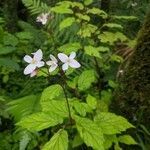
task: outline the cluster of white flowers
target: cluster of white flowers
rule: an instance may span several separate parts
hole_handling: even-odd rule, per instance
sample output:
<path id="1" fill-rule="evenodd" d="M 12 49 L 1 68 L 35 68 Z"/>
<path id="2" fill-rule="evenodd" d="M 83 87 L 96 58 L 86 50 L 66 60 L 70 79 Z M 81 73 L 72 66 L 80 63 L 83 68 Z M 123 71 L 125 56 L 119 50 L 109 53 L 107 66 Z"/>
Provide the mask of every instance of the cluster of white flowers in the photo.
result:
<path id="1" fill-rule="evenodd" d="M 24 74 L 26 75 L 30 74 L 31 77 L 35 76 L 37 73 L 37 68 L 43 67 L 45 63 L 43 62 L 45 61 L 42 61 L 43 54 L 41 50 L 40 49 L 36 52 L 31 54 L 34 56 L 32 57 L 28 55 L 25 55 L 24 60 L 25 61 L 30 64 L 24 69 Z"/>
<path id="2" fill-rule="evenodd" d="M 41 49 L 38 50 L 34 53 L 32 53 L 33 57 L 29 56 L 30 55 L 25 55 L 24 60 L 25 61 L 28 63 L 29 63 L 25 69 L 24 68 L 24 73 L 25 75 L 29 75 L 30 73 L 30 77 L 32 77 L 36 75 L 37 73 L 37 69 L 42 67 L 46 64 L 44 63 L 46 62 L 42 61 L 43 57 L 43 54 Z M 69 57 L 65 54 L 63 53 L 59 53 L 58 56 L 59 60 L 63 63 L 62 68 L 63 71 L 66 71 L 69 67 L 74 68 L 79 68 L 81 66 L 80 63 L 75 60 L 76 54 L 75 52 L 71 52 L 70 56 Z M 49 66 L 49 72 L 51 72 L 55 70 L 58 66 L 58 60 L 52 55 L 50 55 L 50 60 L 45 63 Z"/>
<path id="3" fill-rule="evenodd" d="M 25 75 L 29 75 L 30 73 L 30 77 L 32 77 L 36 75 L 37 75 L 37 70 L 45 65 L 45 62 L 41 60 L 43 59 L 43 53 L 41 49 L 38 50 L 34 53 L 32 53 L 33 57 L 29 56 L 30 55 L 25 55 L 24 60 L 25 61 L 28 63 L 29 63 L 25 69 L 24 68 L 24 73 Z M 81 66 L 79 62 L 77 62 L 74 58 L 76 57 L 76 53 L 75 52 L 71 52 L 70 56 L 69 57 L 63 53 L 59 53 L 58 56 L 59 60 L 63 63 L 62 68 L 63 71 L 66 71 L 69 67 L 69 66 L 73 68 L 79 68 Z M 50 55 L 50 60 L 46 62 L 46 63 L 49 67 L 49 71 L 50 73 L 54 71 L 58 66 L 58 60 L 52 55 Z M 36 22 L 41 22 L 43 26 L 44 25 L 46 24 L 50 16 L 50 14 L 48 13 L 41 13 L 38 17 L 37 15 Z"/>
<path id="4" fill-rule="evenodd" d="M 49 13 L 41 13 L 38 17 L 37 15 L 36 22 L 41 22 L 43 26 L 44 25 L 47 23 L 49 17 Z"/>

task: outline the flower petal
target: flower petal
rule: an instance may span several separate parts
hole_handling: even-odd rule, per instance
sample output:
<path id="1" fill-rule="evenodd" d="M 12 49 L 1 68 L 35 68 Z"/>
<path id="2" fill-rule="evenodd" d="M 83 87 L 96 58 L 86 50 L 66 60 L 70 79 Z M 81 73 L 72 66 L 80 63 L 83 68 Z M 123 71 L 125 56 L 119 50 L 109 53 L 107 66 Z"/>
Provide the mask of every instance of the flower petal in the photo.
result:
<path id="1" fill-rule="evenodd" d="M 34 55 L 33 59 L 34 57 L 34 60 L 38 61 L 42 60 L 43 54 L 41 49 L 39 49 L 39 50 L 32 54 Z"/>
<path id="2" fill-rule="evenodd" d="M 37 71 L 35 69 L 30 75 L 30 77 L 33 77 L 37 75 Z"/>
<path id="3" fill-rule="evenodd" d="M 47 22 L 47 18 L 43 17 L 45 18 L 42 18 L 40 22 L 43 24 L 41 25 L 45 25 Z"/>
<path id="4" fill-rule="evenodd" d="M 58 57 L 63 63 L 67 62 L 68 58 L 68 56 L 62 53 L 60 53 L 59 52 Z"/>
<path id="5" fill-rule="evenodd" d="M 30 74 L 36 69 L 36 65 L 34 64 L 29 64 L 24 70 L 24 74 L 26 75 Z"/>
<path id="6" fill-rule="evenodd" d="M 46 64 L 50 66 L 53 64 L 53 61 L 47 61 Z"/>
<path id="7" fill-rule="evenodd" d="M 24 57 L 24 61 L 28 63 L 31 63 L 32 62 L 32 58 L 28 55 L 25 55 Z"/>
<path id="8" fill-rule="evenodd" d="M 36 22 L 41 22 L 41 16 L 39 16 L 36 18 Z"/>
<path id="9" fill-rule="evenodd" d="M 70 60 L 69 65 L 70 67 L 75 68 L 79 68 L 81 66 L 79 62 L 78 63 L 75 59 L 71 59 L 73 60 Z"/>
<path id="10" fill-rule="evenodd" d="M 70 56 L 69 57 L 70 59 L 74 59 L 76 57 L 76 53 L 75 52 L 71 52 Z"/>
<path id="11" fill-rule="evenodd" d="M 49 15 L 49 13 L 43 13 L 39 15 L 36 20 L 38 22 L 40 22 L 44 25 L 47 23 Z"/>
<path id="12" fill-rule="evenodd" d="M 50 59 L 55 62 L 57 63 L 58 62 L 56 58 L 52 55 L 50 55 Z"/>
<path id="13" fill-rule="evenodd" d="M 64 70 L 64 71 L 68 69 L 68 63 L 66 63 L 62 65 L 62 70 Z"/>
<path id="14" fill-rule="evenodd" d="M 37 62 L 36 66 L 39 68 L 44 66 L 45 62 L 44 64 L 44 61 L 41 61 Z"/>
<path id="15" fill-rule="evenodd" d="M 55 64 L 51 65 L 51 67 L 49 68 L 49 72 L 50 72 L 54 71 L 57 67 L 59 65 L 56 64 Z"/>

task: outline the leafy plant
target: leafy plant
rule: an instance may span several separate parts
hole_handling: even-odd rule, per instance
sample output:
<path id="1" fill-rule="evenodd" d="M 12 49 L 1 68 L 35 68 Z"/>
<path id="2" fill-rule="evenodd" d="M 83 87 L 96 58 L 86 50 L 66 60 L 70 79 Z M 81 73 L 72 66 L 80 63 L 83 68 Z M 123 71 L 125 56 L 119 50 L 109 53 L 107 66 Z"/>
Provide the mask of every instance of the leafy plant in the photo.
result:
<path id="1" fill-rule="evenodd" d="M 127 43 L 131 40 L 123 33 L 123 26 L 114 20 L 109 19 L 110 16 L 102 10 L 96 7 L 91 7 L 92 1 L 77 2 L 67 1 L 59 2 L 53 7 L 46 11 L 41 7 L 38 12 L 38 6 L 47 6 L 39 1 L 31 1 L 27 0 L 23 3 L 30 9 L 32 14 L 41 13 L 49 13 L 54 15 L 54 18 L 46 18 L 47 23 L 45 30 L 52 41 L 50 44 L 51 52 L 55 55 L 58 53 L 59 60 L 52 55 L 50 55 L 50 61 L 46 61 L 47 57 L 43 61 L 43 55 L 41 50 L 39 50 L 33 54 L 33 58 L 27 55 L 23 59 L 30 64 L 24 70 L 25 75 L 26 74 L 48 77 L 50 85 L 44 89 L 41 95 L 40 102 L 41 110 L 39 109 L 37 113 L 28 114 L 32 112 L 25 111 L 24 117 L 16 124 L 32 132 L 41 132 L 47 129 L 51 131 L 49 134 L 51 138 L 41 149 L 46 150 L 52 149 L 55 150 L 63 150 L 72 149 L 76 147 L 80 149 L 85 144 L 86 146 L 96 150 L 101 149 L 101 150 L 108 149 L 114 146 L 114 150 L 121 149 L 119 143 L 130 144 L 137 144 L 131 136 L 122 134 L 129 128 L 135 128 L 126 119 L 113 113 L 108 112 L 108 108 L 110 104 L 111 93 L 117 85 L 113 80 L 113 75 L 110 77 L 111 68 L 121 62 L 122 62 L 122 58 L 115 54 L 114 53 L 113 49 L 118 41 Z M 60 43 L 60 39 L 69 32 L 72 33 L 72 40 L 67 39 Z M 81 60 L 78 63 L 75 59 L 75 51 Z M 96 23 L 92 20 L 95 17 L 101 21 Z M 59 17 L 61 18 L 57 23 L 55 27 L 53 25 Z M 16 109 L 10 107 L 10 109 L 13 113 Z M 123 17 L 127 20 L 131 17 Z M 114 18 L 118 18 L 121 16 L 111 17 Z M 80 68 L 81 65 L 81 69 L 71 69 L 74 68 Z M 45 62 L 48 66 L 44 66 Z M 51 82 L 54 78 L 55 82 Z M 12 107 L 15 103 L 11 103 Z"/>

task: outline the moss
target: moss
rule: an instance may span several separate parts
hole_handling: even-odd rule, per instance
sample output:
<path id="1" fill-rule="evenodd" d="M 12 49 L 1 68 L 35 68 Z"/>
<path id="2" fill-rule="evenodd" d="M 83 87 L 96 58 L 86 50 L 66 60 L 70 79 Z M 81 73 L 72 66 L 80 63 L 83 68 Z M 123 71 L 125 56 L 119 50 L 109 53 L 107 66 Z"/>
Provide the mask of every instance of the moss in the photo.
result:
<path id="1" fill-rule="evenodd" d="M 133 122 L 137 124 L 143 124 L 147 127 L 150 128 L 150 81 L 150 13 L 149 13 L 142 28 L 139 33 L 138 38 L 137 45 L 133 54 L 131 58 L 128 66 L 126 70 L 124 75 L 121 80 L 121 86 L 117 93 L 115 97 L 115 105 L 113 105 L 115 108 L 118 107 L 119 113 L 123 115 L 129 119 Z"/>

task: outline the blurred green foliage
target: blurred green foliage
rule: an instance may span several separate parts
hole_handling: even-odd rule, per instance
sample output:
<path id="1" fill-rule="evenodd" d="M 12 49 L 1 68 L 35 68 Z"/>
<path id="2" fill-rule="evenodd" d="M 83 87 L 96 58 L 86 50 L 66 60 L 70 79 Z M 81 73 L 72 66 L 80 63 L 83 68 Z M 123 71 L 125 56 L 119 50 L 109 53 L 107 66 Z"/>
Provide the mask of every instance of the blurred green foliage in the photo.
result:
<path id="1" fill-rule="evenodd" d="M 149 1 L 147 0 L 140 1 L 122 0 L 124 1 L 116 0 L 111 1 L 109 14 L 100 9 L 100 1 L 96 0 L 90 5 L 91 0 L 85 0 L 84 3 L 74 3 L 73 9 L 64 8 L 62 1 L 62 6 L 58 5 L 54 7 L 57 1 L 26 0 L 22 0 L 23 8 L 18 8 L 22 11 L 26 10 L 23 16 L 19 16 L 17 22 L 17 32 L 13 33 L 9 33 L 6 28 L 7 22 L 2 2 L 0 2 L 0 83 L 0 145 L 0 149 L 7 150 L 11 150 L 40 149 L 49 139 L 56 130 L 54 127 L 51 132 L 49 128 L 37 133 L 31 133 L 25 129 L 21 129 L 15 126 L 16 122 L 20 121 L 24 117 L 37 112 L 41 111 L 40 98 L 42 92 L 49 84 L 51 85 L 58 80 L 58 76 L 54 74 L 54 78 L 49 81 L 49 79 L 42 76 L 42 74 L 37 77 L 32 79 L 23 75 L 23 70 L 25 65 L 22 58 L 25 54 L 29 54 L 40 48 L 43 50 L 46 59 L 48 59 L 50 53 L 57 54 L 57 50 L 69 54 L 72 50 L 77 52 L 83 67 L 83 71 L 79 70 L 72 73 L 72 69 L 68 74 L 68 85 L 72 88 L 78 87 L 83 100 L 89 94 L 88 96 L 94 95 L 94 97 L 101 97 L 96 111 L 107 112 L 113 96 L 114 89 L 118 86 L 115 80 L 119 64 L 124 60 L 119 56 L 115 53 L 117 43 L 124 43 L 130 46 L 132 42 L 130 38 L 134 39 L 137 33 L 140 28 L 147 10 L 149 7 Z M 117 136 L 111 136 L 113 137 L 104 144 L 110 148 L 112 143 L 116 143 L 114 149 L 121 149 L 118 142 L 128 144 L 134 143 L 133 139 L 128 135 L 124 135 L 122 136 L 118 136 L 117 143 L 116 140 Z M 36 16 L 41 13 L 49 11 L 51 9 L 52 13 L 50 22 L 46 27 L 42 28 L 41 24 L 35 22 Z M 79 109 L 78 102 L 75 101 L 72 105 L 78 113 L 84 116 L 89 110 L 81 105 Z M 83 144 L 80 136 L 76 135 L 77 137 L 72 141 L 75 148 L 82 144 L 81 148 L 90 149 Z M 78 117 L 78 128 L 87 124 L 94 125 L 90 122 L 83 122 Z M 59 134 L 66 139 L 66 132 L 61 130 L 56 133 L 56 137 Z M 87 100 L 87 103 L 95 110 L 95 100 L 91 101 Z M 87 14 L 83 14 L 86 12 L 81 8 L 89 4 L 90 8 Z M 97 72 L 93 71 L 93 66 L 99 67 Z M 27 125 L 23 121 L 22 126 L 29 126 Z M 81 137 L 88 143 L 85 137 Z M 26 20 L 24 19 L 24 15 L 27 16 Z M 146 128 L 142 130 L 148 132 Z M 75 15 L 72 11 L 77 12 Z M 79 2 L 83 2 L 83 0 L 79 0 Z M 111 113 L 109 117 L 113 117 Z M 142 140 L 139 136 L 138 140 Z M 51 138 L 55 143 L 55 139 Z M 109 140 L 108 135 L 105 135 Z M 97 8 L 91 9 L 96 6 Z M 105 113 L 101 114 L 105 116 Z"/>

